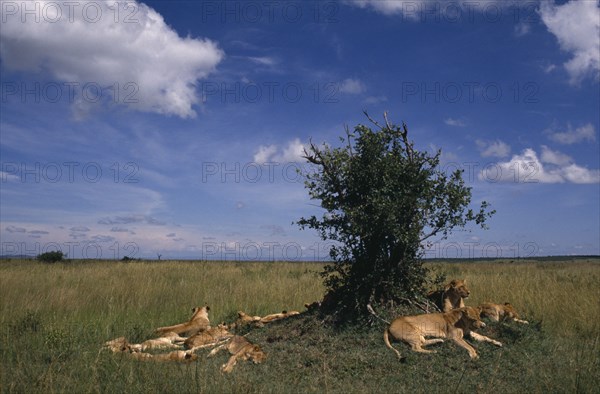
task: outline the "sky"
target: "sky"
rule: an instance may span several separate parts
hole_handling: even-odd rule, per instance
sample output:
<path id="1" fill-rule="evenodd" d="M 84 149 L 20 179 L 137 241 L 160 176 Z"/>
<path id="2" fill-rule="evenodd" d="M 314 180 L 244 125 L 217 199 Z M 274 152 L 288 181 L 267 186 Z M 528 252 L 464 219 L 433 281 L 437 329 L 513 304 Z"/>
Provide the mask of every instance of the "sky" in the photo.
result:
<path id="1" fill-rule="evenodd" d="M 295 224 L 301 217 L 321 213 L 318 201 L 311 200 L 296 170 L 305 168 L 301 153 L 309 141 L 337 146 L 345 128 L 369 123 L 362 111 L 381 121 L 386 110 L 391 123 L 405 122 L 418 149 L 442 152 L 441 171 L 464 170 L 463 177 L 472 191 L 473 208 L 485 199 L 497 212 L 486 231 L 476 227 L 460 229 L 424 251 L 427 258 L 531 257 L 553 255 L 600 255 L 600 5 L 597 0 L 565 1 L 389 1 L 385 0 L 293 1 L 1 1 L 0 19 L 0 232 L 2 255 L 35 254 L 61 249 L 70 258 L 232 259 L 245 260 L 323 260 L 331 244 Z"/>

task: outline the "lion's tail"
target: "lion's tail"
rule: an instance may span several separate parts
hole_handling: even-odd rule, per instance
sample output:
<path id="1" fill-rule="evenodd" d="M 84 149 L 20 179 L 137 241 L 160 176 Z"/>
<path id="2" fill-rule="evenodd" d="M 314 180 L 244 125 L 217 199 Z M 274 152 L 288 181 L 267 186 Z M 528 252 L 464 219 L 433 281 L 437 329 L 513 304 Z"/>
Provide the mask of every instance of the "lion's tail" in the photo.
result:
<path id="1" fill-rule="evenodd" d="M 392 346 L 389 340 L 389 328 L 384 331 L 384 335 L 383 336 L 385 345 L 396 353 L 399 359 L 402 360 L 402 357 L 399 351 Z"/>

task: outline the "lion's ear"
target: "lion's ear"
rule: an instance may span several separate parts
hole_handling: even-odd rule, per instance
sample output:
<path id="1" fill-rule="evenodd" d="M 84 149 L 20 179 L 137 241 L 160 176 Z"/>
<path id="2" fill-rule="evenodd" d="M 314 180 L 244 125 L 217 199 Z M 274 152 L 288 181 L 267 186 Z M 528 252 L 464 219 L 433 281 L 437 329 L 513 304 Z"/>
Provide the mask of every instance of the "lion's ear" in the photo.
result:
<path id="1" fill-rule="evenodd" d="M 509 302 L 505 302 L 504 306 L 505 305 L 506 306 L 510 306 L 511 304 Z"/>
<path id="2" fill-rule="evenodd" d="M 254 345 L 253 347 L 254 351 L 258 351 L 257 352 L 261 350 L 259 345 Z"/>

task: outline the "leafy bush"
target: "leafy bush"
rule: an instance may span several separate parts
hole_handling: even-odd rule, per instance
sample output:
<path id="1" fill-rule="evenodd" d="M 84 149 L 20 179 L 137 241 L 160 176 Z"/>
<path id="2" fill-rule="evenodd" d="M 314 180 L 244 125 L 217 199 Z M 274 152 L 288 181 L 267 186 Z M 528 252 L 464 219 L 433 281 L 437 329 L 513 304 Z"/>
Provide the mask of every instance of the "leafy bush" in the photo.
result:
<path id="1" fill-rule="evenodd" d="M 367 313 L 366 305 L 378 303 L 382 305 L 421 298 L 426 289 L 428 274 L 422 263 L 423 247 L 437 237 L 445 240 L 457 228 L 473 223 L 485 228 L 485 222 L 495 212 L 488 210 L 489 203 L 483 201 L 478 209 L 471 209 L 471 189 L 465 185 L 460 169 L 448 175 L 439 168 L 441 149 L 434 154 L 416 149 L 413 142 L 409 140 L 407 125 L 391 125 L 385 116 L 385 124 L 381 125 L 370 118 L 376 129 L 359 124 L 352 133 L 348 129 L 340 147 L 318 146 L 311 142 L 304 156 L 316 170 L 305 174 L 305 185 L 312 200 L 319 200 L 324 211 L 321 218 L 315 215 L 298 220 L 299 227 L 315 229 L 323 240 L 336 242 L 329 252 L 333 262 L 325 267 L 323 274 L 328 292 L 328 303 L 333 311 L 349 321 Z"/>
<path id="2" fill-rule="evenodd" d="M 42 262 L 49 263 L 53 263 L 64 260 L 63 259 L 64 255 L 62 251 L 49 251 L 51 252 L 46 252 L 41 254 L 36 257 L 36 259 Z"/>

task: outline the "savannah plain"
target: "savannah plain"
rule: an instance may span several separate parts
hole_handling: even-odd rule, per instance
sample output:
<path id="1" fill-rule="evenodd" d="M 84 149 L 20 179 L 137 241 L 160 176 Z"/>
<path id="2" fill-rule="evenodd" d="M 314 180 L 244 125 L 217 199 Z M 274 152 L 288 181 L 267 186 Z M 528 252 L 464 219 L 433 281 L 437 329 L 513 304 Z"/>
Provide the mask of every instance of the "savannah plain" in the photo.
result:
<path id="1" fill-rule="evenodd" d="M 144 362 L 101 349 L 105 341 L 122 336 L 135 343 L 154 337 L 154 328 L 186 321 L 190 316 L 192 307 L 209 304 L 211 323 L 232 322 L 239 310 L 255 315 L 264 315 L 285 310 L 305 311 L 304 303 L 322 299 L 324 291 L 318 263 L 276 262 L 262 263 L 248 262 L 136 261 L 75 261 L 49 264 L 17 259 L 0 261 L 0 393 L 103 393 L 296 392 L 439 392 L 548 393 L 597 392 L 600 382 L 600 258 L 565 258 L 561 260 L 508 260 L 473 262 L 427 262 L 433 273 L 445 273 L 447 280 L 466 277 L 471 293 L 465 304 L 475 306 L 484 301 L 511 302 L 530 324 L 492 323 L 479 332 L 501 341 L 505 345 L 500 348 L 484 343 L 473 343 L 481 358 L 471 361 L 466 352 L 450 341 L 431 346 L 437 354 L 414 354 L 406 344 L 395 342 L 394 346 L 408 359 L 401 364 L 393 352 L 385 347 L 381 337 L 386 325 L 378 321 L 370 326 L 331 327 L 323 324 L 317 313 L 309 312 L 259 328 L 244 332 L 251 341 L 260 345 L 268 355 L 264 364 L 239 363 L 231 374 L 222 374 L 219 369 L 228 357 L 224 352 L 213 358 L 205 358 L 209 350 L 198 350 L 199 360 L 189 363 L 166 363 Z"/>

